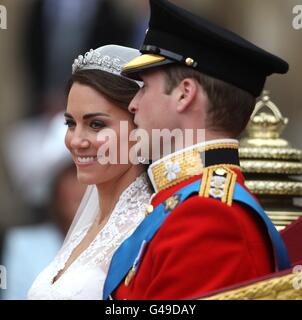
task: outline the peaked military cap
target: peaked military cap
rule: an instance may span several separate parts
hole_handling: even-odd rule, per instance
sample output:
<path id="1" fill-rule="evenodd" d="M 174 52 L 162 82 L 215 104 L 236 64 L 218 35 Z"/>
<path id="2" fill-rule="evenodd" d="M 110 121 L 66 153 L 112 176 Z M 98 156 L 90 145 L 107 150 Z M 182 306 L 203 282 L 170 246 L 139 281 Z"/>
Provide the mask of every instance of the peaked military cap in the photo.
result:
<path id="1" fill-rule="evenodd" d="M 149 27 L 146 33 L 145 39 L 140 51 L 142 55 L 134 59 L 124 66 L 123 70 L 123 74 L 131 78 L 139 79 L 139 73 L 148 69 L 173 63 L 177 63 L 187 66 L 205 74 L 224 81 L 251 93 L 255 97 L 259 96 L 264 86 L 266 77 L 274 73 L 285 73 L 289 70 L 287 62 L 272 54 L 256 46 L 250 42 L 235 34 L 187 11 L 165 0 L 150 0 L 151 12 Z"/>

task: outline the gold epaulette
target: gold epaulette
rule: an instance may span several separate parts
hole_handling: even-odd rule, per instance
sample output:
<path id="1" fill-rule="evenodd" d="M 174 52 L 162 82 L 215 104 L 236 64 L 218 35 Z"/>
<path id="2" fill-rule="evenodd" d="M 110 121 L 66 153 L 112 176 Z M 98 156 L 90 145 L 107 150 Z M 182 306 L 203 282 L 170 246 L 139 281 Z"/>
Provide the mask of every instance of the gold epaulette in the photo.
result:
<path id="1" fill-rule="evenodd" d="M 233 196 L 237 175 L 234 171 L 230 169 L 230 166 L 224 165 L 217 165 L 204 168 L 203 173 L 202 182 L 200 188 L 199 195 L 203 197 L 218 199 L 229 206 L 233 205 L 232 204 Z"/>

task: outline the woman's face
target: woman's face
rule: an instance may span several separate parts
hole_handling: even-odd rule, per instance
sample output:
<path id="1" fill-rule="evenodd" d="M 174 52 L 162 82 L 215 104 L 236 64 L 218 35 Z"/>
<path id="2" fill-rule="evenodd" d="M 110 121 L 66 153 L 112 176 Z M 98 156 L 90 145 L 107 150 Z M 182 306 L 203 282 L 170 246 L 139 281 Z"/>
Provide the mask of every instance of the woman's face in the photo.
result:
<path id="1" fill-rule="evenodd" d="M 68 127 L 65 139 L 65 143 L 70 152 L 77 167 L 77 175 L 80 182 L 86 184 L 100 184 L 117 179 L 125 173 L 132 165 L 129 161 L 124 161 L 128 164 L 120 164 L 119 158 L 120 156 L 120 145 L 124 151 L 128 142 L 127 155 L 131 145 L 128 140 L 129 138 L 128 134 L 121 136 L 120 123 L 122 121 L 128 123 L 128 133 L 135 129 L 132 117 L 128 110 L 120 107 L 113 102 L 109 100 L 99 92 L 89 86 L 75 82 L 72 86 L 68 96 L 67 108 L 65 115 L 66 124 Z M 113 158 L 117 158 L 117 163 L 100 164 L 97 157 L 100 146 L 103 149 L 110 149 L 111 154 L 115 153 Z M 108 131 L 107 129 L 111 129 L 111 132 L 115 132 L 116 139 L 104 139 L 104 133 Z"/>

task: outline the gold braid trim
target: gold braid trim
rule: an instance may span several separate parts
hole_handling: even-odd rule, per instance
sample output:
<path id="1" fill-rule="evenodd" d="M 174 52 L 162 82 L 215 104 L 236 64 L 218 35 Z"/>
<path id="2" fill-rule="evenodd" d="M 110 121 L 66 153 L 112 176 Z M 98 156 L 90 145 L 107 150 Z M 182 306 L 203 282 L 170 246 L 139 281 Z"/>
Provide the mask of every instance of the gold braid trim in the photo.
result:
<path id="1" fill-rule="evenodd" d="M 292 273 L 287 275 L 274 277 L 274 278 L 265 280 L 258 282 L 232 290 L 227 291 L 203 298 L 199 300 L 302 300 L 302 288 L 298 289 L 295 289 L 293 283 L 298 280 L 299 275 Z"/>
<path id="2" fill-rule="evenodd" d="M 199 192 L 199 196 L 205 197 L 208 192 L 208 188 L 210 184 L 211 179 L 212 177 L 210 175 L 210 170 L 207 169 L 209 168 L 205 168 L 203 171 L 203 175 L 201 184 Z"/>
<path id="3" fill-rule="evenodd" d="M 226 205 L 231 206 L 232 205 L 233 197 L 234 190 L 237 177 L 237 174 L 227 168 L 223 168 L 228 171 L 226 179 L 226 182 L 224 190 L 225 194 L 221 200 L 222 202 L 228 204 Z"/>
<path id="4" fill-rule="evenodd" d="M 206 151 L 216 149 L 222 149 L 227 148 L 234 149 L 238 149 L 238 144 L 232 143 L 220 143 L 216 144 L 208 145 L 202 148 L 200 148 L 200 151 Z"/>
<path id="5" fill-rule="evenodd" d="M 163 190 L 173 186 L 185 180 L 194 176 L 199 175 L 203 173 L 204 166 L 200 154 L 203 152 L 215 149 L 223 149 L 227 148 L 232 149 L 238 149 L 238 144 L 234 143 L 222 143 L 220 144 L 215 144 L 202 147 L 198 147 L 184 152 L 177 153 L 172 155 L 166 159 L 160 162 L 153 167 L 151 169 L 153 180 L 157 191 Z M 172 180 L 172 181 L 168 179 L 168 174 L 166 166 L 168 163 L 177 164 L 179 165 L 180 171 L 176 173 L 177 178 Z M 219 167 L 224 166 L 240 168 L 239 166 L 226 164 L 220 164 Z"/>

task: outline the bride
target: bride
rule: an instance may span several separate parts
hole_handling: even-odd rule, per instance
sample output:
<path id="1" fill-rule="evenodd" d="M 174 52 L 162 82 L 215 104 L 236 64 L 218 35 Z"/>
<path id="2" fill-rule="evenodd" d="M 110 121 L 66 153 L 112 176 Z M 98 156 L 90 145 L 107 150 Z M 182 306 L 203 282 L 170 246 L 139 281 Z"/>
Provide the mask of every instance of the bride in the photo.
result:
<path id="1" fill-rule="evenodd" d="M 28 293 L 28 299 L 102 299 L 103 287 L 106 276 L 113 253 L 118 247 L 135 229 L 145 216 L 145 211 L 152 193 L 143 164 L 134 165 L 129 161 L 125 164 L 100 164 L 98 151 L 101 146 L 111 142 L 100 138 L 104 129 L 110 129 L 114 131 L 117 138 L 118 150 L 121 145 L 129 144 L 128 152 L 132 144 L 120 132 L 120 121 L 127 121 L 130 133 L 135 127 L 132 115 L 128 112 L 127 107 L 139 88 L 139 84 L 120 75 L 122 65 L 139 55 L 138 50 L 114 45 L 108 45 L 88 52 L 74 61 L 72 76 L 68 85 L 68 98 L 65 116 L 67 128 L 65 143 L 70 152 L 77 167 L 77 175 L 80 182 L 88 186 L 77 213 L 61 249 L 53 261 L 39 275 L 34 282 Z"/>

